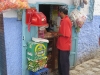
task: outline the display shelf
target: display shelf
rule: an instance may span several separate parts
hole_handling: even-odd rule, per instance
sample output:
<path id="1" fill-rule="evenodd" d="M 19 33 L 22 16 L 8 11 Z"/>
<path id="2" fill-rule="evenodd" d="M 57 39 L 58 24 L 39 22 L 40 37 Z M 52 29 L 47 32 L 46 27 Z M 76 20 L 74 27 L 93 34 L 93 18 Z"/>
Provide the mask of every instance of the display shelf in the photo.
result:
<path id="1" fill-rule="evenodd" d="M 55 70 L 57 67 L 57 51 L 56 44 L 57 38 L 56 37 L 52 38 L 47 39 L 49 40 L 48 49 L 51 48 L 53 49 L 51 51 L 47 51 L 51 53 L 48 53 L 48 62 L 47 63 L 48 67 L 51 71 L 51 72 Z"/>

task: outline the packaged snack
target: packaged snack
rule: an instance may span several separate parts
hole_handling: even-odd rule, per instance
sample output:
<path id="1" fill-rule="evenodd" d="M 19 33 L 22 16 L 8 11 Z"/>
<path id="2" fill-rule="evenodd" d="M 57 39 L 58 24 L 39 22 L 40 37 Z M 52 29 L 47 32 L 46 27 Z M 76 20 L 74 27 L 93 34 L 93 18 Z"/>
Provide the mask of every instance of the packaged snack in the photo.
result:
<path id="1" fill-rule="evenodd" d="M 26 9 L 30 8 L 28 4 L 28 1 L 26 0 L 0 0 L 0 13 L 6 11 L 4 10 L 13 9 Z"/>
<path id="2" fill-rule="evenodd" d="M 4 0 L 0 0 L 0 11 L 1 13 L 4 9 L 5 10 L 9 8 L 8 5 L 9 5 L 8 1 Z"/>
<path id="3" fill-rule="evenodd" d="M 70 18 L 73 23 L 75 26 L 76 27 L 77 27 L 81 28 L 83 25 L 86 19 L 86 15 L 85 15 L 81 12 L 78 10 L 76 9 L 72 11 L 70 15 Z"/>
<path id="4" fill-rule="evenodd" d="M 80 16 L 80 17 L 76 19 L 76 22 L 79 28 L 81 28 L 83 25 L 86 19 L 87 18 L 83 15 L 84 16 Z"/>
<path id="5" fill-rule="evenodd" d="M 19 9 L 26 9 L 30 8 L 28 4 L 28 1 L 26 0 L 9 0 L 10 6 L 10 8 Z"/>

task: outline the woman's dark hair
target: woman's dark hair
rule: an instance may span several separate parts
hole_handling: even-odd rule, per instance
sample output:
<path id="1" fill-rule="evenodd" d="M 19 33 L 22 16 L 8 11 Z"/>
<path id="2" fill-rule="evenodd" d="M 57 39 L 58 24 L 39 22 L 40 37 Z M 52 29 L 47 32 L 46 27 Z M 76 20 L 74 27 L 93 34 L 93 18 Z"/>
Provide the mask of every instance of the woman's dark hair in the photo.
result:
<path id="1" fill-rule="evenodd" d="M 66 15 L 68 15 L 68 10 L 67 6 L 60 6 L 59 8 L 59 12 L 62 12 Z"/>

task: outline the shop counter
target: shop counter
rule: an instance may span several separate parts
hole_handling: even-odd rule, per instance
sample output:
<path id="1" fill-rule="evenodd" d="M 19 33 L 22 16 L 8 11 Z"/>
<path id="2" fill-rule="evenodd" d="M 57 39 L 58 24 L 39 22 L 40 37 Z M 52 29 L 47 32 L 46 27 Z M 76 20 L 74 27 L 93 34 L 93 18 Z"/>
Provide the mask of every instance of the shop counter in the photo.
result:
<path id="1" fill-rule="evenodd" d="M 56 43 L 57 39 L 56 37 L 51 37 L 53 38 L 48 38 L 49 42 L 47 50 L 48 50 L 47 57 L 48 55 L 48 58 L 47 65 L 51 72 L 55 70 L 56 70 L 58 65 L 57 64 L 57 58 L 58 54 L 57 56 L 58 52 L 56 47 Z"/>

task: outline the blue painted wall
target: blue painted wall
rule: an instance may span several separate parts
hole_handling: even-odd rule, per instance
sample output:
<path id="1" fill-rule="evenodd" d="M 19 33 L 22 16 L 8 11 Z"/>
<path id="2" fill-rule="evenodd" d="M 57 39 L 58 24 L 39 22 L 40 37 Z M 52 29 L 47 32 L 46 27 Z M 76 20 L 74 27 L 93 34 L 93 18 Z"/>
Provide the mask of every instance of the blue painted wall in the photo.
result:
<path id="1" fill-rule="evenodd" d="M 82 28 L 79 34 L 78 47 L 78 63 L 81 63 L 91 58 L 95 57 L 96 54 L 98 50 L 99 46 L 98 42 L 99 40 L 99 32 L 100 34 L 99 30 L 100 20 L 100 16 L 94 16 L 93 19 L 94 20 L 90 22 L 86 22 Z"/>
<path id="2" fill-rule="evenodd" d="M 7 60 L 7 65 L 8 75 L 21 75 L 22 57 L 21 58 L 22 54 L 21 56 L 22 53 L 22 26 L 21 21 L 17 21 L 17 18 L 4 18 L 4 22 L 5 42 L 6 46 Z M 100 20 L 100 16 L 94 16 L 94 18 L 92 22 L 89 22 L 85 23 L 79 34 L 78 49 L 78 58 L 79 62 L 82 62 L 82 57 L 85 60 L 84 58 L 88 56 L 86 55 L 90 55 L 93 56 L 93 55 L 89 53 L 96 51 L 97 47 L 98 49 L 98 40 Z M 87 59 L 89 59 L 88 57 Z"/>
<path id="3" fill-rule="evenodd" d="M 22 54 L 22 28 L 21 21 L 17 21 L 17 18 L 4 18 L 4 25 L 5 39 L 6 48 L 7 60 L 7 71 L 8 75 L 21 75 L 21 67 L 22 65 L 21 66 L 22 60 L 21 61 L 22 56 L 21 58 Z"/>

